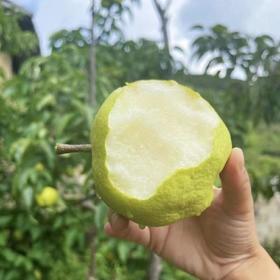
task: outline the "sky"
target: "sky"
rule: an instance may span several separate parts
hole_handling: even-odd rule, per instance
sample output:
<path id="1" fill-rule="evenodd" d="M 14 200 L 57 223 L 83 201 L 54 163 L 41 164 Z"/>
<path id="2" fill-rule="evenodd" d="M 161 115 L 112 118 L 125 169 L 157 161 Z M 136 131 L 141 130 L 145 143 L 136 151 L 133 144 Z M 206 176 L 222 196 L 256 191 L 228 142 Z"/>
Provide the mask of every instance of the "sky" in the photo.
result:
<path id="1" fill-rule="evenodd" d="M 195 33 L 191 31 L 191 26 L 198 24 L 209 26 L 219 23 L 225 24 L 233 30 L 244 32 L 255 35 L 264 33 L 272 35 L 275 39 L 280 39 L 280 19 L 279 15 L 280 7 L 280 0 L 173 0 L 169 12 L 170 21 L 169 26 L 170 41 L 172 46 L 178 46 L 184 49 L 185 53 L 184 55 L 176 53 L 174 55 L 188 65 L 190 54 L 190 46 Z M 63 28 L 70 29 L 89 25 L 89 17 L 88 10 L 91 0 L 14 0 L 12 1 L 22 6 L 33 14 L 33 21 L 40 40 L 41 49 L 43 54 L 48 54 L 48 39 L 51 34 Z M 133 9 L 134 20 L 126 23 L 123 28 L 125 35 L 128 39 L 135 39 L 143 37 L 155 40 L 160 40 L 160 23 L 151 0 L 142 0 L 140 6 L 136 5 Z M 190 66 L 194 72 L 201 72 L 204 62 Z M 167 0 L 162 0 L 163 3 Z"/>

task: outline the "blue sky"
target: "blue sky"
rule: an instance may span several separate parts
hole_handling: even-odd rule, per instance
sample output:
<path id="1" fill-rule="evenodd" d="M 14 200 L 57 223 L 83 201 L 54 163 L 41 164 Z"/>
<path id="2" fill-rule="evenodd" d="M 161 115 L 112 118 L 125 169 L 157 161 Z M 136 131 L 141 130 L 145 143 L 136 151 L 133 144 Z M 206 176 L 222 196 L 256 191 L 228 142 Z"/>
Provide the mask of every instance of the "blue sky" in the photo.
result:
<path id="1" fill-rule="evenodd" d="M 272 35 L 279 40 L 280 36 L 280 19 L 279 15 L 280 7 L 280 0 L 173 0 L 170 10 L 170 22 L 169 29 L 172 45 L 177 45 L 181 47 L 185 50 L 186 54 L 182 59 L 187 62 L 189 55 L 189 48 L 193 33 L 189 31 L 191 26 L 198 23 L 209 26 L 218 23 L 225 24 L 235 30 L 255 34 L 267 33 Z M 48 54 L 48 37 L 54 32 L 63 28 L 70 29 L 76 28 L 80 26 L 87 26 L 89 23 L 88 8 L 90 4 L 91 0 L 12 0 L 17 4 L 21 5 L 33 13 L 33 20 L 40 39 L 41 48 L 44 54 Z M 160 39 L 159 27 L 159 22 L 151 0 L 142 0 L 141 6 L 135 6 L 133 10 L 134 16 L 134 20 L 124 25 L 125 37 L 135 39 L 142 37 L 158 40 Z M 204 63 L 200 65 L 196 64 L 194 70 L 199 72 Z"/>

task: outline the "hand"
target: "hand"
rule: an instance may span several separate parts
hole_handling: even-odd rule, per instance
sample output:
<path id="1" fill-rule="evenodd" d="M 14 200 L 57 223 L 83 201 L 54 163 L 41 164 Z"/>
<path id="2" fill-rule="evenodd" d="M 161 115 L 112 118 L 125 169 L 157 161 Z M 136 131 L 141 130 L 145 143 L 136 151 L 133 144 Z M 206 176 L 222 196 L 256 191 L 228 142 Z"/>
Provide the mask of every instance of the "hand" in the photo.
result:
<path id="1" fill-rule="evenodd" d="M 221 174 L 222 189 L 214 188 L 215 197 L 211 206 L 207 209 L 198 217 L 188 218 L 167 226 L 159 227 L 153 227 L 142 229 L 135 223 L 124 218 L 115 213 L 111 214 L 109 218 L 110 222 L 105 227 L 105 232 L 111 236 L 135 242 L 144 245 L 166 260 L 185 271 L 190 273 L 202 279 L 264 279 L 262 278 L 233 278 L 237 275 L 247 269 L 258 260 L 265 256 L 265 252 L 261 246 L 256 235 L 253 202 L 248 174 L 245 168 L 243 154 L 240 149 L 235 148 L 232 152 L 231 156 Z"/>

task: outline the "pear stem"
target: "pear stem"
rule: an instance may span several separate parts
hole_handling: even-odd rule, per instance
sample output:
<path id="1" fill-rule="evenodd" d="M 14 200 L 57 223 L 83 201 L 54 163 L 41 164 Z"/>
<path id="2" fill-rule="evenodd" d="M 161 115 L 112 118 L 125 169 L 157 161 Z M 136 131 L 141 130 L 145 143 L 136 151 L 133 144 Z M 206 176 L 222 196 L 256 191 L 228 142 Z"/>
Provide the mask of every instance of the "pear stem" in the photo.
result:
<path id="1" fill-rule="evenodd" d="M 56 144 L 55 149 L 56 153 L 59 154 L 73 153 L 80 152 L 91 152 L 92 148 L 91 144 Z"/>

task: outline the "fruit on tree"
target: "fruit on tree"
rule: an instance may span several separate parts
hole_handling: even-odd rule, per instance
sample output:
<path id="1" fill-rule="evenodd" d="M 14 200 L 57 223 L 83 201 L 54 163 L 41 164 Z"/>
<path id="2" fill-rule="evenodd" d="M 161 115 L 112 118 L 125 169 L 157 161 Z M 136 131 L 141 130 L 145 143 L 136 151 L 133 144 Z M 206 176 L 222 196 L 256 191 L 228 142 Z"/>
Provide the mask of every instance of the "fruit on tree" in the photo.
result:
<path id="1" fill-rule="evenodd" d="M 43 188 L 43 189 L 36 197 L 37 204 L 42 207 L 50 207 L 56 205 L 59 200 L 59 194 L 57 190 L 57 189 L 54 188 L 49 186 L 47 186 Z"/>

